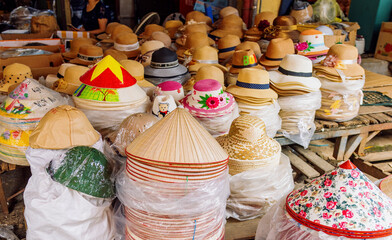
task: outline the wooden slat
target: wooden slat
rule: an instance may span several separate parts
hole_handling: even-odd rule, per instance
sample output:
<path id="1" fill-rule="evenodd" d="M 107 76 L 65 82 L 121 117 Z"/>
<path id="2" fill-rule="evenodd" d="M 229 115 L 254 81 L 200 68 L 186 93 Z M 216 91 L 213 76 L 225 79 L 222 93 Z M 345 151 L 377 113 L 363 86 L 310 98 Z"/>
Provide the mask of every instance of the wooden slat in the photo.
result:
<path id="1" fill-rule="evenodd" d="M 364 134 L 359 134 L 361 135 L 357 135 L 350 138 L 347 145 L 344 155 L 344 160 L 348 160 L 359 145 L 364 137 Z"/>
<path id="2" fill-rule="evenodd" d="M 369 71 L 365 70 L 365 82 L 364 89 L 368 89 L 378 87 L 392 86 L 392 77 L 387 76 L 385 75 L 379 74 Z"/>
<path id="3" fill-rule="evenodd" d="M 310 178 L 314 178 L 320 176 L 320 173 L 318 172 L 305 162 L 302 159 L 286 148 L 284 148 L 283 147 L 282 152 L 288 156 L 292 165 L 306 176 L 306 177 Z"/>
<path id="4" fill-rule="evenodd" d="M 327 172 L 332 171 L 335 167 L 330 164 L 320 157 L 314 152 L 310 150 L 304 148 L 298 145 L 293 145 L 292 147 L 298 152 L 304 156 L 308 161 L 317 166 L 325 172 Z"/>
<path id="5" fill-rule="evenodd" d="M 344 160 L 344 155 L 347 143 L 348 137 L 349 136 L 343 136 L 341 137 L 336 139 L 334 150 L 333 156 L 338 160 Z"/>
<path id="6" fill-rule="evenodd" d="M 390 162 L 382 162 L 374 164 L 373 165 L 381 170 L 385 172 L 392 172 L 392 161 Z"/>
<path id="7" fill-rule="evenodd" d="M 329 128 L 327 129 L 334 128 L 338 128 L 339 124 L 335 122 L 332 121 L 318 120 L 320 124 L 322 124 L 324 128 Z"/>
<path id="8" fill-rule="evenodd" d="M 225 228 L 225 239 L 228 240 L 247 240 L 254 239 L 259 221 L 260 221 L 260 218 L 258 218 L 246 221 L 238 221 L 234 219 L 230 218 L 227 222 Z"/>
<path id="9" fill-rule="evenodd" d="M 324 139 L 323 140 L 319 140 L 311 141 L 308 149 L 314 152 L 323 159 L 330 162 L 336 162 L 336 159 L 333 157 L 334 145 L 331 141 Z"/>
<path id="10" fill-rule="evenodd" d="M 384 178 L 390 175 L 388 172 L 385 172 L 373 166 L 370 162 L 366 162 L 360 159 L 355 158 L 351 160 L 361 171 L 366 173 L 374 177 L 379 179 Z"/>
<path id="11" fill-rule="evenodd" d="M 370 124 L 378 124 L 378 123 L 377 119 L 374 118 L 369 115 L 362 115 L 361 117 L 365 118 L 369 120 Z"/>
<path id="12" fill-rule="evenodd" d="M 391 112 L 392 110 L 392 108 L 391 107 L 381 106 L 361 106 L 359 112 L 360 115 L 371 114 L 376 113 Z"/>
<path id="13" fill-rule="evenodd" d="M 357 118 L 356 118 L 352 119 L 353 120 L 343 122 L 339 122 L 339 126 L 349 127 L 354 126 L 362 125 L 363 124 L 361 120 Z"/>
<path id="14" fill-rule="evenodd" d="M 368 162 L 375 162 L 379 161 L 392 160 L 392 151 L 386 151 L 384 152 L 378 152 L 370 153 L 363 157 L 361 157 L 362 160 Z"/>

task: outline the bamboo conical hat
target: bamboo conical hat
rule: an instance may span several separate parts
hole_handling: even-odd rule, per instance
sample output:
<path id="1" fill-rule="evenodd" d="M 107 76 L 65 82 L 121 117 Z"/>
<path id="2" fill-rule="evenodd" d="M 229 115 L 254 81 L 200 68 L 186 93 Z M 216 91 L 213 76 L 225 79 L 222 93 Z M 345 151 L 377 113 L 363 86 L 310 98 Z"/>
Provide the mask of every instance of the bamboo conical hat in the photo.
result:
<path id="1" fill-rule="evenodd" d="M 166 162 L 178 164 L 207 164 L 227 161 L 228 157 L 227 153 L 223 150 L 216 140 L 184 109 L 178 108 L 172 112 L 135 139 L 126 149 L 127 155 L 154 161 L 159 162 Z"/>

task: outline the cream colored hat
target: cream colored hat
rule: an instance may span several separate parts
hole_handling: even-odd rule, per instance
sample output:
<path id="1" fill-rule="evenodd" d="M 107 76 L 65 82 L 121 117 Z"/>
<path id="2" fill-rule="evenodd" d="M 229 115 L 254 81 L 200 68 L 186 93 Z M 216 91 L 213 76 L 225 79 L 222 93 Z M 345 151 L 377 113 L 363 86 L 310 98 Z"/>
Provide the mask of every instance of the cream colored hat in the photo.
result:
<path id="1" fill-rule="evenodd" d="M 79 79 L 79 78 L 89 70 L 89 68 L 82 66 L 71 66 L 66 69 L 66 70 L 63 78 L 58 79 L 53 85 L 53 90 L 71 95 L 75 92 L 76 89 L 82 84 Z"/>
<path id="2" fill-rule="evenodd" d="M 32 73 L 30 67 L 26 66 L 27 65 L 17 63 L 13 63 L 4 68 L 3 75 L 3 77 L 0 88 L 0 92 L 8 93 L 9 88 L 15 85 L 17 85 L 27 78 L 33 78 Z"/>
<path id="3" fill-rule="evenodd" d="M 68 67 L 72 66 L 76 66 L 75 64 L 69 63 L 62 63 L 58 71 L 57 75 L 53 74 L 48 74 L 45 80 L 46 84 L 44 85 L 49 88 L 53 88 L 53 84 L 57 81 L 62 78 L 64 78 L 65 72 Z"/>
<path id="4" fill-rule="evenodd" d="M 125 69 L 128 72 L 137 80 L 137 84 L 141 87 L 155 87 L 154 85 L 146 80 L 145 81 L 144 74 L 144 66 L 140 63 L 134 60 L 123 60 L 119 62 Z"/>
<path id="5" fill-rule="evenodd" d="M 100 136 L 98 132 L 93 127 L 83 112 L 73 107 L 67 105 L 63 105 L 52 109 L 47 113 L 45 115 L 41 120 L 30 136 L 30 147 L 34 148 L 53 149 L 65 149 L 77 146 L 91 146 L 99 140 Z"/>
<path id="6" fill-rule="evenodd" d="M 146 66 L 150 65 L 151 61 L 151 58 L 154 51 L 164 47 L 164 44 L 160 41 L 155 40 L 151 40 L 143 43 L 140 48 L 141 52 L 137 59 L 135 59 L 139 62 L 144 66 Z"/>

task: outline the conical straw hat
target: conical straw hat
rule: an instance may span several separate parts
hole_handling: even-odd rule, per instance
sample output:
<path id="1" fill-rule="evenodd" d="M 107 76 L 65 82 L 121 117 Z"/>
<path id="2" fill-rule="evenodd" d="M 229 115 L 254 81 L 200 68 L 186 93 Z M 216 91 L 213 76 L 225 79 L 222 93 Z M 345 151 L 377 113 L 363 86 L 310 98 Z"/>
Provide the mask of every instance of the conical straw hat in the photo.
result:
<path id="1" fill-rule="evenodd" d="M 346 161 L 337 169 L 327 173 L 299 189 L 296 190 L 289 194 L 286 201 L 286 209 L 289 215 L 298 222 L 307 227 L 332 235 L 350 238 L 359 238 L 363 239 L 384 237 L 392 235 L 392 200 L 388 197 L 354 165 L 350 161 Z"/>
<path id="2" fill-rule="evenodd" d="M 40 122 L 31 134 L 29 140 L 31 148 L 56 149 L 64 149 L 79 146 L 91 146 L 99 140 L 100 136 L 90 123 L 83 112 L 75 108 L 68 105 L 63 105 L 52 109 L 42 118 Z"/>
<path id="3" fill-rule="evenodd" d="M 202 165 L 227 161 L 228 156 L 212 136 L 184 109 L 178 108 L 150 128 L 138 137 L 127 147 L 126 152 L 128 156 L 133 157 L 133 156 L 155 162 L 171 163 L 188 165 L 191 164 Z"/>

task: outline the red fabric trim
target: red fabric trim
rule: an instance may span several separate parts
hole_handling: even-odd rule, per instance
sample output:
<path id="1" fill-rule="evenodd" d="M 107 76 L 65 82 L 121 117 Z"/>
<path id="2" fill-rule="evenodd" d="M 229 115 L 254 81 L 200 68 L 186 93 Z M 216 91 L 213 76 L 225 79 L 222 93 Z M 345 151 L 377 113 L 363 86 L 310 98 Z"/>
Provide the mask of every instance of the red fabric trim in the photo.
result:
<path id="1" fill-rule="evenodd" d="M 340 165 L 339 167 L 343 169 L 353 169 L 358 168 L 349 160 L 347 160 L 347 161 Z"/>

